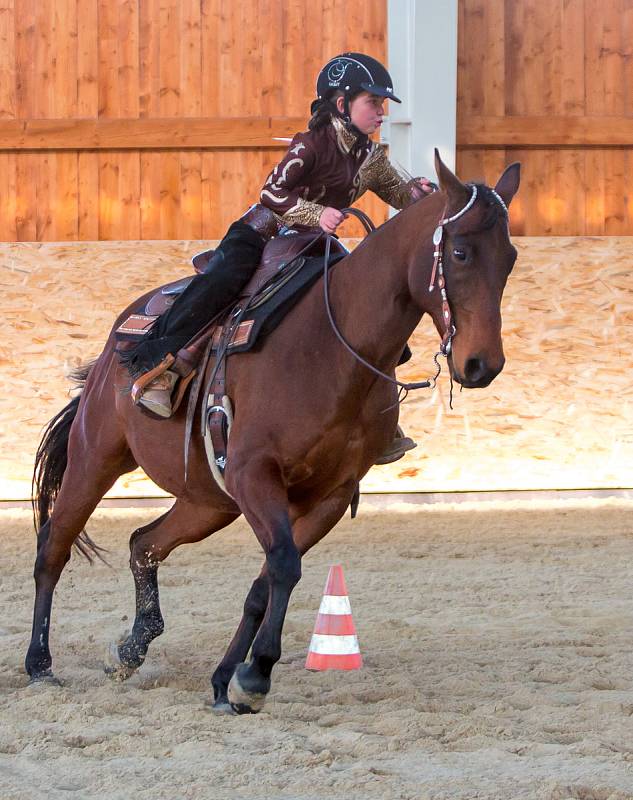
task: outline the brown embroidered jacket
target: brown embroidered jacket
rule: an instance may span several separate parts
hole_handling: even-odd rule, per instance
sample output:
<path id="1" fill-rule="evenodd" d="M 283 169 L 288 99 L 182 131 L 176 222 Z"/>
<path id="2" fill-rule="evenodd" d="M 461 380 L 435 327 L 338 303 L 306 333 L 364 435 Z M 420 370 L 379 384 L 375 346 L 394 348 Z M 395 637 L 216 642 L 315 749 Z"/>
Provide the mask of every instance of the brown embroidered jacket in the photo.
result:
<path id="1" fill-rule="evenodd" d="M 260 202 L 277 214 L 286 225 L 318 226 L 321 214 L 326 206 L 341 209 L 350 206 L 369 189 L 394 208 L 402 209 L 412 201 L 410 187 L 390 163 L 382 146 L 368 139 L 364 144 L 352 133 L 348 131 L 339 119 L 333 118 L 332 123 L 317 130 L 300 133 L 295 135 L 285 156 L 269 175 L 261 191 Z"/>

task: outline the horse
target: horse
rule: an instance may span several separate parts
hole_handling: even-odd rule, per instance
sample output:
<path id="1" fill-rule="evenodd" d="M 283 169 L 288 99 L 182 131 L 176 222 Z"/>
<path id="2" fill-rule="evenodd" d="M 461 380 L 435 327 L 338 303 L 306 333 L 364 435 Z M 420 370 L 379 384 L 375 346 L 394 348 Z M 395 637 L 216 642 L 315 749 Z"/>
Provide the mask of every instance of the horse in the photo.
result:
<path id="1" fill-rule="evenodd" d="M 154 482 L 176 499 L 169 511 L 130 535 L 130 567 L 135 581 L 136 613 L 132 629 L 119 644 L 111 645 L 106 670 L 114 679 L 125 680 L 143 664 L 150 644 L 165 629 L 159 603 L 158 566 L 177 546 L 201 541 L 244 514 L 264 552 L 264 562 L 245 599 L 242 618 L 222 660 L 212 675 L 213 709 L 224 713 L 258 713 L 270 689 L 272 669 L 281 657 L 281 635 L 290 596 L 301 575 L 302 557 L 336 525 L 352 502 L 358 483 L 394 436 L 399 416 L 395 369 L 407 341 L 425 313 L 430 315 L 442 340 L 452 380 L 466 388 L 485 388 L 504 368 L 500 307 L 504 288 L 517 254 L 509 238 L 508 207 L 520 184 L 520 164 L 508 166 L 493 189 L 483 184 L 463 184 L 434 152 L 440 190 L 413 203 L 370 234 L 330 272 L 328 281 L 318 280 L 256 351 L 229 357 L 226 390 L 235 405 L 222 490 L 211 474 L 198 426 L 194 426 L 187 463 L 183 451 L 185 411 L 163 421 L 141 412 L 124 390 L 128 377 L 116 354 L 114 332 L 138 301 L 118 318 L 100 356 L 82 373 L 83 389 L 48 425 L 37 453 L 34 503 L 37 536 L 33 629 L 24 667 L 33 681 L 55 681 L 49 644 L 52 601 L 56 585 L 75 543 L 88 557 L 99 551 L 83 529 L 100 500 L 119 476 L 140 466 Z M 362 363 L 334 335 L 327 310 L 336 321 L 340 334 L 363 354 Z"/>

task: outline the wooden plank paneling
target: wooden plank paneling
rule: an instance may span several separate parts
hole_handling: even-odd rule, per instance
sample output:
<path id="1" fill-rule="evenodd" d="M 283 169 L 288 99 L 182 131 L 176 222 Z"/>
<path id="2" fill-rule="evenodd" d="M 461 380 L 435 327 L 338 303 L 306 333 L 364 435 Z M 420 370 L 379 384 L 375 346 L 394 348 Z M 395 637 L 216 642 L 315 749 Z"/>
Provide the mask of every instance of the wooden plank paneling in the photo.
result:
<path id="1" fill-rule="evenodd" d="M 51 217 L 52 225 L 49 240 L 58 241 L 76 240 L 79 236 L 78 176 L 78 154 L 73 152 L 61 152 L 56 154 L 56 167 L 55 182 L 51 192 L 49 213 Z"/>
<path id="2" fill-rule="evenodd" d="M 46 150 L 121 149 L 137 150 L 152 149 L 197 149 L 280 148 L 274 137 L 289 137 L 298 129 L 305 129 L 305 118 L 250 117 L 246 118 L 223 117 L 210 120 L 206 118 L 96 119 L 74 119 L 0 120 L 0 150 Z M 508 147 L 630 147 L 633 143 L 633 117 L 562 116 L 558 117 L 462 116 L 458 117 L 457 140 L 459 148 Z"/>
<path id="3" fill-rule="evenodd" d="M 37 34 L 35 4 L 27 3 L 17 3 L 14 8 L 15 20 L 15 54 L 16 94 L 15 113 L 16 117 L 25 119 L 37 117 L 36 108 L 34 104 L 35 96 L 35 48 Z"/>
<path id="4" fill-rule="evenodd" d="M 0 0 L 0 157 L 9 170 L 0 187 L 0 203 L 13 217 L 0 225 L 0 238 L 108 238 L 221 236 L 226 226 L 257 199 L 261 183 L 284 149 L 273 137 L 288 137 L 305 128 L 318 68 L 336 52 L 361 49 L 385 61 L 386 0 L 368 4 L 360 0 L 332 0 L 328 2 L 249 0 L 234 5 L 218 0 L 51 0 Z M 365 197 L 362 204 L 381 222 L 387 214 L 382 202 Z"/>
<path id="5" fill-rule="evenodd" d="M 140 158 L 138 153 L 127 153 L 113 151 L 98 154 L 99 174 L 99 238 L 110 239 L 139 239 L 141 230 L 140 211 Z"/>
<path id="6" fill-rule="evenodd" d="M 68 150 L 123 149 L 139 151 L 149 149 L 195 149 L 280 148 L 274 137 L 287 137 L 306 126 L 304 118 L 282 118 L 260 117 L 238 118 L 168 118 L 108 119 L 103 117 L 98 119 L 76 119 L 0 120 L 0 150 Z"/>
<path id="7" fill-rule="evenodd" d="M 0 82 L 0 119 L 14 117 L 16 109 L 16 63 L 15 40 L 15 17 L 14 0 L 0 0 L 0 74 L 3 78 Z"/>
<path id="8" fill-rule="evenodd" d="M 489 152 L 506 164 L 518 157 L 523 163 L 522 188 L 511 210 L 512 231 L 528 235 L 633 234 L 628 172 L 633 144 L 633 8 L 632 0 L 569 0 L 546 3 L 541 0 L 460 0 L 459 22 L 457 166 L 461 177 L 468 179 L 481 174 Z"/>
<path id="9" fill-rule="evenodd" d="M 182 0 L 181 6 L 182 29 L 180 63 L 182 88 L 181 95 L 181 108 L 183 117 L 202 117 L 201 73 L 202 65 L 201 42 L 201 3 L 197 0 Z"/>
<path id="10" fill-rule="evenodd" d="M 125 118 L 133 118 L 139 115 L 139 22 L 138 4 L 137 0 L 125 0 L 111 4 L 118 8 L 118 23 L 117 27 L 118 37 L 118 57 L 117 61 L 119 94 L 118 101 L 118 116 Z"/>
<path id="11" fill-rule="evenodd" d="M 38 154 L 27 154 L 19 155 L 16 161 L 16 220 L 17 240 L 22 241 L 31 241 L 37 239 L 36 232 L 37 187 L 38 173 L 37 166 Z"/>
<path id="12" fill-rule="evenodd" d="M 159 79 L 160 83 L 159 100 L 159 116 L 164 117 L 178 117 L 181 113 L 181 93 L 180 50 L 181 43 L 180 30 L 180 5 L 179 0 L 161 0 L 158 19 L 159 27 Z"/>
<path id="13" fill-rule="evenodd" d="M 460 0 L 459 7 L 458 30 L 460 34 L 460 50 L 458 54 L 459 79 L 458 86 L 458 110 L 464 114 L 487 115 L 503 115 L 505 111 L 504 37 L 499 33 L 504 30 L 505 8 L 505 0 Z M 464 46 L 464 36 L 468 37 L 469 46 Z"/>
<path id="14" fill-rule="evenodd" d="M 97 2 L 83 3 L 77 17 L 77 105 L 76 114 L 78 118 L 93 117 L 98 116 L 99 100 L 99 48 L 94 44 L 98 39 L 99 24 Z"/>
<path id="15" fill-rule="evenodd" d="M 203 238 L 202 227 L 202 153 L 198 152 L 184 152 L 180 154 L 180 223 L 178 236 L 183 239 L 199 239 Z"/>
<path id="16" fill-rule="evenodd" d="M 97 153 L 85 151 L 77 153 L 78 169 L 77 185 L 78 193 L 78 240 L 99 240 L 99 158 Z"/>
<path id="17" fill-rule="evenodd" d="M 0 150 L 16 154 L 3 160 L 12 169 L 0 188 L 5 208 L 15 208 L 15 219 L 2 223 L 0 236 L 82 237 L 150 234 L 154 238 L 200 229 L 219 237 L 224 221 L 235 218 L 255 197 L 271 158 L 281 153 L 273 136 L 287 136 L 305 127 L 317 68 L 336 51 L 361 49 L 385 60 L 386 1 L 341 0 L 313 3 L 306 0 L 245 0 L 236 6 L 217 0 L 40 0 L 0 0 Z M 633 145 L 633 3 L 629 0 L 556 0 L 459 0 L 458 164 L 465 177 L 522 156 L 525 180 L 512 212 L 514 229 L 527 233 L 633 233 L 628 173 Z M 362 201 L 381 220 L 385 214 L 384 205 L 368 197 Z M 124 218 L 112 209 L 128 209 L 136 201 L 139 208 Z M 128 150 L 129 160 L 111 156 L 114 150 Z M 232 186 L 221 187 L 222 176 L 231 175 Z M 73 207 L 78 215 L 73 225 L 67 215 Z M 43 181 L 41 185 L 22 185 L 23 180 Z"/>
<path id="18" fill-rule="evenodd" d="M 50 52 L 52 56 L 50 60 L 54 67 L 50 83 L 51 92 L 48 108 L 48 115 L 53 117 L 70 118 L 74 117 L 77 113 L 78 73 L 78 30 L 77 17 L 78 13 L 77 0 L 55 0 L 52 9 L 52 23 Z"/>
<path id="19" fill-rule="evenodd" d="M 143 118 L 160 115 L 158 106 L 160 92 L 159 73 L 160 55 L 159 36 L 160 0 L 139 0 L 139 94 L 139 115 Z"/>
<path id="20" fill-rule="evenodd" d="M 583 116 L 489 116 L 459 115 L 457 131 L 458 147 L 506 146 L 577 147 L 601 146 L 626 147 L 633 145 L 633 117 Z"/>
<path id="21" fill-rule="evenodd" d="M 140 152 L 141 189 L 140 208 L 141 230 L 140 238 L 151 240 L 161 238 L 160 217 L 160 198 L 161 182 L 160 153 L 152 152 Z"/>
<path id="22" fill-rule="evenodd" d="M 16 155 L 12 153 L 0 153 L 0 241 L 14 241 L 17 237 L 17 194 L 16 171 Z"/>
<path id="23" fill-rule="evenodd" d="M 160 156 L 160 207 L 159 211 L 161 238 L 172 239 L 179 239 L 180 217 L 180 154 L 176 152 L 162 152 Z"/>

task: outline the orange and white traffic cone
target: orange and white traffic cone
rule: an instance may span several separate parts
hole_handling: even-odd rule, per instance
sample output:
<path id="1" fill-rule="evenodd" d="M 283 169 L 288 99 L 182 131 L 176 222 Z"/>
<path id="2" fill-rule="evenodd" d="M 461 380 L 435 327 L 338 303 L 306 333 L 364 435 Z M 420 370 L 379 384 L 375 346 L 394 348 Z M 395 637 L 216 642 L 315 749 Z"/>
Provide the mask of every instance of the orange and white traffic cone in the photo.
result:
<path id="1" fill-rule="evenodd" d="M 309 670 L 320 671 L 332 669 L 345 670 L 354 670 L 362 667 L 362 660 L 341 564 L 330 568 L 308 653 L 305 668 Z"/>

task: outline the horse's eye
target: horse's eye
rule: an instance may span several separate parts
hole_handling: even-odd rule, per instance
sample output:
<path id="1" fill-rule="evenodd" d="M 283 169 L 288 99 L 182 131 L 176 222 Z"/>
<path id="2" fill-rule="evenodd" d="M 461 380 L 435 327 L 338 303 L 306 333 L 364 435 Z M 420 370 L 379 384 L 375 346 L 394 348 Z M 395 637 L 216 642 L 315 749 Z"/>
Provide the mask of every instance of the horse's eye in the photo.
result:
<path id="1" fill-rule="evenodd" d="M 465 261 L 467 256 L 465 251 L 461 249 L 457 248 L 456 247 L 453 251 L 453 255 L 457 260 L 461 261 Z"/>

